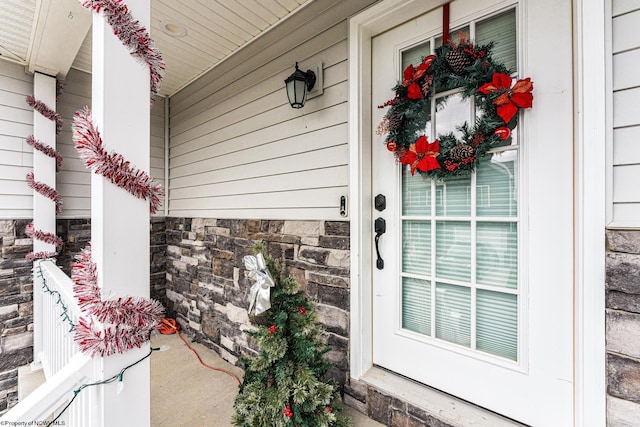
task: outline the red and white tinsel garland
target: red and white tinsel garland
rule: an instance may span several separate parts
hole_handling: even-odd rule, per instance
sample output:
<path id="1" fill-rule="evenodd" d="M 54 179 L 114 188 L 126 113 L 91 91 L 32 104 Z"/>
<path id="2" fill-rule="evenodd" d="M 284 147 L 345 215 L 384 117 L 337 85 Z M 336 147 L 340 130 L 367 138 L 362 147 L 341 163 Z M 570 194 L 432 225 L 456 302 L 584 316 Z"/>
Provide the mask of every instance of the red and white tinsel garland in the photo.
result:
<path id="1" fill-rule="evenodd" d="M 140 347 L 150 339 L 151 332 L 157 328 L 162 318 L 163 308 L 159 302 L 139 297 L 128 297 L 106 300 L 102 299 L 100 289 L 97 284 L 98 279 L 96 265 L 91 256 L 89 245 L 76 257 L 77 261 L 72 268 L 72 279 L 74 283 L 73 291 L 84 314 L 74 329 L 74 339 L 81 351 L 92 356 L 107 356 L 117 353 L 123 353 L 133 348 Z"/>
<path id="2" fill-rule="evenodd" d="M 35 230 L 33 224 L 29 224 L 25 233 L 33 239 L 40 240 L 55 246 L 55 251 L 48 251 L 30 252 L 24 257 L 29 260 L 46 259 L 56 257 L 62 245 L 62 240 L 52 233 L 40 230 Z M 45 197 L 49 198 L 56 206 L 56 214 L 60 213 L 62 206 L 62 201 L 61 197 L 57 191 L 44 183 L 35 180 L 34 173 L 30 171 L 26 177 L 28 186 Z M 26 96 L 26 103 L 48 119 L 55 121 L 56 127 L 56 134 L 60 133 L 63 121 L 61 115 L 49 108 L 46 104 L 32 96 Z M 34 134 L 27 137 L 26 142 L 35 149 L 56 160 L 56 173 L 60 170 L 62 163 L 62 158 L 61 154 L 49 145 L 35 139 Z M 58 101 L 62 93 L 63 88 L 63 84 L 56 80 L 56 101 Z"/>
<path id="3" fill-rule="evenodd" d="M 53 258 L 57 257 L 58 253 L 59 252 L 49 251 L 39 251 L 37 252 L 30 252 L 25 255 L 25 259 L 30 260 L 28 261 L 40 260 L 44 260 Z"/>
<path id="4" fill-rule="evenodd" d="M 56 160 L 56 172 L 58 172 L 62 165 L 62 157 L 60 153 L 49 145 L 45 144 L 40 141 L 35 139 L 34 135 L 29 135 L 26 141 L 28 145 L 32 146 L 35 149 L 41 152 L 47 156 L 52 158 Z"/>
<path id="5" fill-rule="evenodd" d="M 54 246 L 56 251 L 48 251 L 30 252 L 24 257 L 28 260 L 32 261 L 38 259 L 47 259 L 56 257 L 63 245 L 63 240 L 54 234 L 40 230 L 35 230 L 33 223 L 27 225 L 25 232 L 27 236 L 33 239 L 43 241 Z"/>
<path id="6" fill-rule="evenodd" d="M 41 101 L 36 99 L 32 96 L 28 95 L 26 98 L 28 104 L 42 115 L 48 119 L 54 121 L 56 126 L 56 134 L 59 134 L 62 129 L 62 125 L 63 121 L 61 115 L 49 108 L 46 104 Z"/>
<path id="7" fill-rule="evenodd" d="M 35 181 L 33 171 L 26 174 L 27 185 L 37 192 L 53 201 L 56 206 L 56 214 L 60 213 L 62 209 L 62 199 L 60 195 L 56 190 L 44 183 L 39 181 Z"/>
<path id="8" fill-rule="evenodd" d="M 93 172 L 103 176 L 117 186 L 126 190 L 137 198 L 149 200 L 150 212 L 155 213 L 159 208 L 164 191 L 161 185 L 157 183 L 145 172 L 136 168 L 120 154 L 113 151 L 108 153 L 103 147 L 103 143 L 98 129 L 94 126 L 89 108 L 85 106 L 85 110 L 76 111 L 72 127 L 73 131 L 73 139 L 79 156 Z"/>
<path id="9" fill-rule="evenodd" d="M 135 58 L 144 62 L 148 65 L 150 72 L 150 81 L 151 103 L 155 102 L 153 98 L 158 92 L 159 86 L 163 76 L 165 64 L 161 54 L 155 45 L 146 28 L 133 18 L 126 4 L 121 0 L 82 0 L 82 6 L 96 13 L 102 13 L 111 27 L 114 33 Z"/>

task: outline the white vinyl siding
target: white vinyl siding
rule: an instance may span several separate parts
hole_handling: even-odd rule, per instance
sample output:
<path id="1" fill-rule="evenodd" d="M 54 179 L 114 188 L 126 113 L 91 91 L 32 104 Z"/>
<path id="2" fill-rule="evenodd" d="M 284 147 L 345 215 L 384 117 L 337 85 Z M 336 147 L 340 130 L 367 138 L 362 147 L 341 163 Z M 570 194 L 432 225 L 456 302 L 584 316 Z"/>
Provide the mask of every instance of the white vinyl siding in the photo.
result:
<path id="1" fill-rule="evenodd" d="M 618 227 L 640 227 L 640 192 L 637 187 L 637 182 L 640 175 L 640 111 L 637 101 L 640 97 L 640 75 L 636 72 L 640 64 L 640 33 L 636 30 L 640 22 L 640 1 L 615 0 L 611 3 L 613 16 L 612 29 L 613 56 L 612 60 L 613 80 L 613 183 L 612 196 L 613 206 L 611 226 Z"/>
<path id="2" fill-rule="evenodd" d="M 244 62 L 224 63 L 171 98 L 170 109 L 170 194 L 169 215 L 224 218 L 343 219 L 339 213 L 340 198 L 348 194 L 348 141 L 347 24 L 344 18 L 367 2 L 360 1 L 329 8 L 316 18 L 262 49 L 253 49 Z M 295 110 L 288 103 L 283 80 L 293 72 L 297 60 L 302 70 L 323 62 L 324 94 L 308 100 L 303 109 Z"/>
<path id="3" fill-rule="evenodd" d="M 157 97 L 156 101 L 151 109 L 150 116 L 150 166 L 149 175 L 166 189 L 165 174 L 165 98 Z M 164 200 L 162 200 L 163 206 L 152 216 L 164 216 Z"/>
<path id="4" fill-rule="evenodd" d="M 26 184 L 25 175 L 32 170 L 33 162 L 32 148 L 26 142 L 27 136 L 33 133 L 33 111 L 26 102 L 26 96 L 33 94 L 33 76 L 24 73 L 24 66 L 5 61 L 0 61 L 0 219 L 32 218 L 32 191 Z"/>
<path id="5" fill-rule="evenodd" d="M 91 194 L 91 179 L 89 170 L 85 167 L 84 162 L 79 159 L 73 142 L 71 129 L 75 112 L 91 104 L 91 75 L 81 71 L 71 69 L 68 73 L 62 93 L 56 107 L 63 119 L 63 129 L 56 139 L 57 148 L 63 157 L 62 168 L 56 176 L 57 191 L 61 194 L 63 201 L 63 209 L 58 218 L 88 218 L 91 214 L 91 204 L 90 200 Z"/>

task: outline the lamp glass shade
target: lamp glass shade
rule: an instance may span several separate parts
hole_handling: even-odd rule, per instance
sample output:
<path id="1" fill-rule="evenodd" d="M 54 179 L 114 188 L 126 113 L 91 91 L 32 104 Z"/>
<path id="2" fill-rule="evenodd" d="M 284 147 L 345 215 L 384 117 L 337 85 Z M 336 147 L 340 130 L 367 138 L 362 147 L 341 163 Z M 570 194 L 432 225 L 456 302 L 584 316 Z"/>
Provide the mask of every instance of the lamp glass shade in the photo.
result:
<path id="1" fill-rule="evenodd" d="M 286 86 L 287 94 L 290 105 L 294 108 L 302 108 L 306 102 L 307 94 L 307 84 L 306 79 L 302 72 L 298 70 L 286 80 Z"/>

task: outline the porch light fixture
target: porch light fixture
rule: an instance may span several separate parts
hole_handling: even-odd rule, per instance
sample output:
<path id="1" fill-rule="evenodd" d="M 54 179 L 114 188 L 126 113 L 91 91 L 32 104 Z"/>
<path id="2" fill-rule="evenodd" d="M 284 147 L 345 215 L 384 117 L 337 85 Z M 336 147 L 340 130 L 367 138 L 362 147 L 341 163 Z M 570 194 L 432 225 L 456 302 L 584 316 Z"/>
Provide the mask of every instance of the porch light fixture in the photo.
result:
<path id="1" fill-rule="evenodd" d="M 290 105 L 294 108 L 302 108 L 306 101 L 308 92 L 311 91 L 315 84 L 316 80 L 316 75 L 311 69 L 306 72 L 301 71 L 298 67 L 298 63 L 296 61 L 295 71 L 285 81 L 287 94 Z"/>

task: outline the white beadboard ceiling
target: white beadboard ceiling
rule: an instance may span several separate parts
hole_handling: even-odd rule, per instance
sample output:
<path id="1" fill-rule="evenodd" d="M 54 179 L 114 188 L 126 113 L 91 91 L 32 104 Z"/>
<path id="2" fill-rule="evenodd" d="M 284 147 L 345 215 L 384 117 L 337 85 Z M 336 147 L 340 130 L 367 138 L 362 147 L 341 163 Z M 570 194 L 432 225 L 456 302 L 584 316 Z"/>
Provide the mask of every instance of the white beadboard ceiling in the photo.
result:
<path id="1" fill-rule="evenodd" d="M 314 0 L 151 0 L 151 34 L 166 63 L 166 69 L 159 93 L 163 96 L 170 96 L 232 54 L 248 44 Z M 74 45 L 65 52 L 65 46 L 58 45 L 54 47 L 60 55 L 71 55 L 72 68 L 91 73 L 91 33 L 81 22 L 91 18 L 88 12 L 86 17 L 80 16 L 77 10 L 78 0 L 0 0 L 0 59 L 21 63 L 30 71 L 39 70 L 50 72 L 55 70 L 55 64 L 37 63 L 38 59 L 52 55 L 43 55 L 41 49 L 50 50 L 51 46 L 41 46 L 48 40 L 56 40 L 51 33 L 58 29 L 60 44 Z M 161 30 L 161 23 L 181 23 L 188 33 L 182 37 L 171 36 Z M 51 16 L 55 12 L 67 21 L 55 21 Z M 68 70 L 57 70 L 60 76 L 65 77 Z M 73 43 L 69 42 L 70 35 L 76 38 Z M 75 25 L 76 30 L 70 30 L 69 25 Z M 65 8 L 61 15 L 60 8 Z"/>

